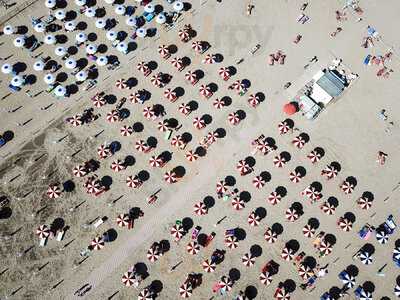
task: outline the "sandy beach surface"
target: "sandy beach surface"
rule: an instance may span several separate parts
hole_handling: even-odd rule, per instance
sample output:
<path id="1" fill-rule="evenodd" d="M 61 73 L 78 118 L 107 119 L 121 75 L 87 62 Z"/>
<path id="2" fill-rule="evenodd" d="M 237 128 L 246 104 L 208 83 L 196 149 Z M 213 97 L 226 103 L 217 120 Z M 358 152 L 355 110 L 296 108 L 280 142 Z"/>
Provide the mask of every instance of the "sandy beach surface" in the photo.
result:
<path id="1" fill-rule="evenodd" d="M 0 218 L 0 299 L 112 299 L 135 299 L 142 289 L 153 283 L 161 287 L 157 299 L 180 299 L 179 288 L 190 272 L 202 273 L 202 284 L 193 290 L 192 299 L 232 299 L 241 290 L 253 291 L 254 299 L 273 299 L 278 283 L 290 279 L 297 283 L 290 299 L 318 299 L 333 286 L 343 287 L 337 275 L 350 264 L 360 269 L 355 284 L 342 299 L 356 299 L 352 290 L 367 281 L 374 282 L 373 299 L 396 298 L 393 292 L 399 271 L 392 259 L 392 252 L 400 236 L 397 228 L 385 244 L 379 244 L 374 234 L 367 242 L 356 234 L 367 223 L 377 227 L 392 213 L 397 224 L 400 220 L 396 202 L 399 196 L 399 145 L 400 141 L 398 91 L 399 40 L 396 30 L 400 24 L 396 14 L 400 8 L 399 1 L 390 0 L 380 3 L 370 0 L 361 0 L 362 16 L 347 10 L 347 20 L 339 23 L 335 18 L 335 11 L 343 9 L 344 1 L 310 1 L 304 13 L 311 18 L 304 25 L 296 22 L 303 1 L 250 1 L 254 6 L 251 16 L 246 15 L 247 1 L 190 1 L 190 7 L 168 31 L 153 21 L 144 28 L 158 28 L 155 36 L 135 40 L 137 48 L 126 55 L 117 51 L 105 37 L 105 30 L 95 29 L 94 20 L 78 14 L 75 21 L 87 22 L 87 33 L 96 33 L 94 44 L 107 46 L 106 55 L 117 55 L 122 65 L 113 72 L 99 66 L 98 84 L 90 91 L 83 91 L 84 84 L 78 85 L 78 92 L 60 100 L 45 92 L 44 73 L 32 70 L 34 60 L 27 51 L 13 46 L 14 35 L 0 35 L 2 63 L 26 62 L 25 75 L 35 74 L 36 83 L 23 87 L 21 92 L 9 94 L 10 75 L 0 74 L 0 132 L 13 131 L 13 138 L 0 149 L 0 195 L 10 199 L 9 213 Z M 279 135 L 278 123 L 288 118 L 281 109 L 317 71 L 329 65 L 334 58 L 341 58 L 345 69 L 360 75 L 343 95 L 325 108 L 315 121 L 306 120 L 299 112 L 290 117 L 295 123 L 293 132 Z M 94 110 L 101 115 L 96 121 L 75 128 L 64 120 L 93 106 L 90 97 L 101 90 L 119 100 L 140 89 L 151 91 L 151 99 L 143 104 L 127 102 L 124 106 L 131 113 L 123 122 L 107 123 L 106 116 L 116 105 L 111 103 Z M 72 168 L 92 158 L 98 160 L 97 149 L 101 144 L 118 141 L 122 147 L 112 157 L 100 160 L 100 167 L 95 173 L 111 183 L 109 190 L 98 197 L 87 194 L 83 186 L 84 178 L 73 177 Z M 321 266 L 328 264 L 329 273 L 317 281 L 314 289 L 301 290 L 297 267 L 281 258 L 282 248 L 290 240 L 297 240 L 305 255 L 314 257 Z M 163 95 L 165 88 L 157 88 L 135 68 L 140 61 L 154 61 L 157 67 L 152 73 L 163 72 L 173 76 L 167 87 L 184 89 L 184 94 L 174 103 L 167 101 Z M 332 253 L 322 258 L 312 244 L 313 238 L 306 238 L 301 230 L 310 218 L 319 219 L 319 230 L 337 237 Z M 217 198 L 216 183 L 228 176 L 236 178 L 235 188 L 252 196 L 243 210 L 235 211 L 230 202 Z M 164 118 L 176 118 L 182 127 L 171 135 L 190 133 L 192 139 L 183 151 L 174 147 L 157 128 L 157 123 Z M 39 225 L 52 223 L 59 217 L 68 228 L 63 241 L 50 240 L 41 248 L 35 231 Z M 38 39 L 44 36 L 33 31 L 28 16 L 41 17 L 49 13 L 39 0 L 5 23 L 15 25 L 25 25 Z M 195 149 L 206 133 L 222 129 L 227 133 L 209 147 L 205 156 L 191 163 L 185 157 L 187 151 Z M 387 66 L 395 71 L 386 79 L 375 76 L 380 67 L 363 65 L 365 55 L 384 55 L 390 47 L 394 54 Z M 215 239 L 195 256 L 186 252 L 194 226 L 201 226 L 204 234 L 216 233 Z M 145 263 L 149 275 L 138 288 L 126 287 L 121 283 L 122 274 L 137 263 Z M 159 56 L 157 46 L 175 44 L 178 52 L 171 57 L 188 57 L 192 63 L 181 72 Z M 192 40 L 207 41 L 212 47 L 200 56 L 191 49 L 191 42 L 182 43 L 177 32 L 190 23 L 197 34 Z M 85 261 L 79 254 L 93 238 L 111 229 L 116 238 L 99 251 L 92 251 Z M 212 292 L 213 285 L 224 275 L 228 275 L 233 270 L 241 275 L 226 297 Z M 276 140 L 277 150 L 267 155 L 254 154 L 251 142 L 262 134 Z M 132 230 L 116 226 L 117 215 L 136 207 L 145 213 L 136 220 Z M 216 249 L 226 249 L 225 257 L 213 273 L 205 273 L 201 264 Z M 271 258 L 281 266 L 268 287 L 259 281 L 261 269 Z M 240 228 L 246 233 L 236 249 L 228 249 L 224 241 L 225 229 Z M 164 240 L 170 247 L 156 262 L 150 262 L 145 255 L 153 242 Z M 321 183 L 323 198 L 312 204 L 300 193 L 315 180 Z M 58 199 L 49 199 L 45 193 L 50 184 L 63 183 L 72 180 L 73 192 L 63 192 Z M 169 231 L 176 221 L 183 219 L 193 226 L 179 242 L 175 242 Z M 366 266 L 352 256 L 366 243 L 374 245 L 373 263 Z M 360 46 L 368 25 L 374 26 L 382 38 L 371 48 L 365 49 Z M 142 115 L 143 107 L 161 103 L 167 114 L 153 122 Z M 127 188 L 126 177 L 146 170 L 150 178 L 138 189 Z M 238 161 L 251 155 L 255 160 L 254 171 L 241 177 L 235 167 Z M 172 152 L 172 159 L 162 168 L 149 167 L 149 158 L 165 151 Z M 342 165 L 338 176 L 328 181 L 321 176 L 321 169 L 334 160 Z M 282 224 L 283 232 L 272 245 L 263 239 L 266 228 L 276 223 Z M 262 252 L 251 267 L 243 266 L 241 257 L 255 245 L 261 246 Z M 193 205 L 209 196 L 213 198 L 213 205 L 203 217 L 193 214 Z M 301 202 L 304 212 L 296 222 L 288 222 L 284 213 L 295 202 Z M 115 159 L 123 159 L 129 155 L 134 157 L 134 164 L 121 172 L 113 172 L 109 167 Z M 236 79 L 246 79 L 252 83 L 244 97 L 227 88 Z M 349 212 L 353 213 L 356 219 L 350 232 L 343 232 L 337 225 L 338 218 Z M 108 15 L 120 20 L 115 30 L 128 30 L 124 17 L 115 15 L 113 6 L 99 0 L 96 6 L 105 8 Z M 149 153 L 137 152 L 135 141 L 155 137 L 158 145 Z M 319 205 L 331 196 L 340 200 L 334 215 L 324 215 Z M 287 194 L 278 205 L 271 205 L 266 197 L 279 186 L 285 186 Z M 174 185 L 164 181 L 164 173 L 179 166 L 186 172 Z M 371 209 L 362 210 L 355 202 L 364 192 L 373 192 L 374 200 Z M 267 211 L 257 228 L 248 224 L 248 214 L 260 207 Z M 267 56 L 280 50 L 286 54 L 285 65 L 268 66 Z M 64 65 L 63 61 L 54 54 L 55 45 L 42 45 L 33 55 L 49 56 Z M 186 71 L 198 69 L 204 71 L 204 77 L 193 87 L 185 78 Z M 338 187 L 349 175 L 357 179 L 353 194 L 347 195 Z M 218 87 L 212 97 L 207 100 L 199 94 L 199 85 L 213 83 Z M 144 129 L 125 138 L 119 133 L 122 125 L 142 124 Z M 235 66 L 237 72 L 227 83 L 217 74 L 221 66 Z M 312 165 L 306 155 L 316 147 L 321 147 L 326 151 L 322 160 Z M 185 116 L 178 111 L 179 103 L 192 101 L 198 102 L 198 109 Z M 289 181 L 289 173 L 299 166 L 305 167 L 307 173 L 298 184 Z M 253 185 L 252 179 L 264 171 L 270 172 L 271 178 L 260 190 Z M 137 78 L 137 84 L 131 89 L 120 90 L 114 86 L 117 79 Z M 194 118 L 209 114 L 212 122 L 199 131 L 192 124 Z M 283 168 L 277 168 L 272 161 L 283 150 L 292 156 Z M 265 100 L 254 109 L 247 103 L 248 96 L 259 92 L 265 94 Z M 228 114 L 239 110 L 245 111 L 245 117 L 236 127 L 228 122 Z M 302 132 L 309 134 L 310 141 L 300 150 L 291 141 Z M 221 54 L 223 62 L 212 64 L 202 64 L 205 54 Z M 232 104 L 221 109 L 214 108 L 213 100 L 230 96 Z M 82 226 L 106 215 L 109 219 L 96 229 Z M 73 293 L 87 282 L 92 287 L 83 298 Z M 62 85 L 75 84 L 75 78 L 64 67 L 56 73 L 64 72 L 69 76 Z M 389 154 L 383 166 L 375 161 L 379 150 Z M 158 190 L 158 200 L 150 206 L 145 199 Z M 76 32 L 64 33 L 69 38 L 64 46 L 73 45 Z M 172 6 L 165 1 L 152 1 L 170 11 Z M 80 47 L 74 58 L 85 57 L 85 49 Z M 387 121 L 382 120 L 378 114 L 382 109 L 386 109 Z M 329 35 L 339 26 L 343 29 L 335 38 Z M 68 1 L 67 11 L 78 8 L 72 1 Z M 292 43 L 297 34 L 303 35 L 299 44 Z M 250 49 L 260 43 L 260 49 L 252 55 Z M 315 55 L 318 61 L 303 69 Z M 134 15 L 142 15 L 143 7 L 139 6 Z M 293 83 L 289 89 L 282 88 L 287 81 Z M 3 8 L 0 15 L 4 21 L 7 13 Z M 385 264 L 382 277 L 376 274 Z M 241 57 L 245 61 L 235 65 Z"/>

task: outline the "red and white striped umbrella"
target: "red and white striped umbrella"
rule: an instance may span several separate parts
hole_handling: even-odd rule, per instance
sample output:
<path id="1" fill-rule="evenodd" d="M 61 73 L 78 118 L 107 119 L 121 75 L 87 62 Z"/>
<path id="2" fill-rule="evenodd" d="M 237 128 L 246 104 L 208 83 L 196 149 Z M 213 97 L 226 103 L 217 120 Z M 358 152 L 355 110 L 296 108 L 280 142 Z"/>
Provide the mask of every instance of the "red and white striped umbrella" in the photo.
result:
<path id="1" fill-rule="evenodd" d="M 301 174 L 297 172 L 293 171 L 291 173 L 290 171 L 289 177 L 290 181 L 296 183 L 300 182 L 302 177 L 301 178 Z"/>
<path id="2" fill-rule="evenodd" d="M 150 119 L 154 118 L 155 114 L 153 107 L 149 106 L 148 106 L 143 109 L 143 115 L 146 119 Z"/>
<path id="3" fill-rule="evenodd" d="M 178 136 L 174 136 L 171 140 L 171 145 L 173 146 L 178 147 L 180 148 L 185 146 L 185 143 L 182 138 L 181 135 L 176 135 Z"/>
<path id="4" fill-rule="evenodd" d="M 182 58 L 181 58 L 176 57 L 172 59 L 171 62 L 172 65 L 179 70 L 181 70 L 183 67 L 183 63 Z"/>
<path id="5" fill-rule="evenodd" d="M 129 222 L 130 219 L 128 214 L 119 214 L 117 217 L 116 222 L 119 227 L 123 227 L 128 226 Z"/>
<path id="6" fill-rule="evenodd" d="M 308 224 L 307 224 L 303 227 L 302 231 L 304 236 L 308 238 L 314 237 L 312 236 L 314 235 L 316 230 Z"/>
<path id="7" fill-rule="evenodd" d="M 128 87 L 124 79 L 118 79 L 115 84 L 116 88 L 121 89 L 126 89 Z"/>
<path id="8" fill-rule="evenodd" d="M 322 204 L 321 207 L 320 207 L 323 212 L 328 215 L 333 215 L 335 212 L 336 208 L 332 205 L 326 202 Z"/>
<path id="9" fill-rule="evenodd" d="M 175 92 L 170 88 L 169 88 L 164 91 L 164 97 L 168 100 L 172 102 L 176 100 L 177 98 L 176 92 Z"/>
<path id="10" fill-rule="evenodd" d="M 255 257 L 254 257 L 249 253 L 247 253 L 243 255 L 241 259 L 242 260 L 242 264 L 247 267 L 253 266 L 255 262 Z"/>
<path id="11" fill-rule="evenodd" d="M 126 180 L 126 183 L 128 187 L 132 188 L 136 188 L 140 187 L 143 182 L 141 181 L 137 175 L 133 176 L 128 176 Z"/>
<path id="12" fill-rule="evenodd" d="M 109 112 L 108 112 L 106 116 L 106 120 L 111 123 L 113 123 L 119 121 L 120 118 L 117 110 L 113 110 Z"/>
<path id="13" fill-rule="evenodd" d="M 255 212 L 252 212 L 248 217 L 247 221 L 250 226 L 255 227 L 259 225 L 260 223 L 261 218 L 257 215 L 256 216 Z"/>
<path id="14" fill-rule="evenodd" d="M 135 144 L 135 149 L 140 152 L 144 152 L 148 151 L 149 147 L 145 142 L 144 140 L 138 140 Z"/>
<path id="15" fill-rule="evenodd" d="M 278 300 L 290 300 L 290 294 L 288 293 L 283 289 L 279 289 L 279 290 L 276 294 L 275 299 Z"/>
<path id="16" fill-rule="evenodd" d="M 146 288 L 142 290 L 139 294 L 137 299 L 140 300 L 154 300 L 154 296 L 153 295 L 148 288 Z"/>
<path id="17" fill-rule="evenodd" d="M 207 135 L 207 141 L 208 143 L 212 143 L 216 142 L 219 136 L 217 132 L 209 132 Z"/>
<path id="18" fill-rule="evenodd" d="M 273 162 L 276 167 L 281 168 L 286 164 L 286 160 L 281 156 L 279 155 L 274 157 Z"/>
<path id="19" fill-rule="evenodd" d="M 300 136 L 295 137 L 292 141 L 292 144 L 299 149 L 303 148 L 304 147 L 306 143 L 304 139 Z"/>
<path id="20" fill-rule="evenodd" d="M 216 109 L 220 109 L 224 107 L 225 105 L 224 101 L 223 101 L 218 98 L 217 98 L 213 101 L 213 105 Z"/>
<path id="21" fill-rule="evenodd" d="M 201 85 L 199 88 L 199 91 L 200 95 L 201 95 L 207 98 L 211 96 L 212 94 L 212 93 L 209 87 L 205 85 Z"/>
<path id="22" fill-rule="evenodd" d="M 300 193 L 305 196 L 309 199 L 313 201 L 317 201 L 318 200 L 322 197 L 320 192 L 315 189 L 314 187 L 310 186 L 308 186 Z"/>
<path id="23" fill-rule="evenodd" d="M 127 168 L 124 166 L 122 161 L 118 159 L 118 160 L 113 161 L 111 164 L 110 168 L 115 172 L 119 172 Z"/>
<path id="24" fill-rule="evenodd" d="M 133 272 L 125 272 L 122 277 L 122 282 L 125 286 L 129 287 L 133 285 L 135 281 L 134 279 L 134 275 Z"/>
<path id="25" fill-rule="evenodd" d="M 205 122 L 202 118 L 198 117 L 195 117 L 193 120 L 193 124 L 195 128 L 201 130 L 199 129 L 203 129 L 206 125 Z"/>
<path id="26" fill-rule="evenodd" d="M 168 183 L 173 184 L 171 183 L 175 183 L 177 182 L 177 178 L 175 173 L 171 171 L 169 171 L 164 174 L 164 180 Z"/>
<path id="27" fill-rule="evenodd" d="M 50 228 L 46 225 L 40 225 L 36 230 L 36 236 L 37 234 L 40 239 L 42 239 L 47 238 L 50 234 Z"/>
<path id="28" fill-rule="evenodd" d="M 170 230 L 170 234 L 174 237 L 176 241 L 179 241 L 183 236 L 185 232 L 183 226 L 178 224 L 176 224 L 172 226 Z"/>
<path id="29" fill-rule="evenodd" d="M 240 160 L 237 164 L 236 169 L 242 174 L 243 174 L 247 173 L 250 169 L 249 165 L 243 160 Z"/>
<path id="30" fill-rule="evenodd" d="M 216 62 L 215 57 L 215 56 L 211 54 L 207 54 L 203 60 L 202 59 L 202 63 L 209 64 L 214 64 Z"/>
<path id="31" fill-rule="evenodd" d="M 160 253 L 152 247 L 148 249 L 147 254 L 147 258 L 150 262 L 154 262 L 158 260 L 160 256 Z"/>
<path id="32" fill-rule="evenodd" d="M 210 273 L 214 272 L 216 268 L 216 264 L 215 263 L 210 261 L 210 260 L 207 259 L 202 262 L 202 264 L 203 270 L 208 273 Z"/>
<path id="33" fill-rule="evenodd" d="M 225 193 L 229 190 L 228 189 L 225 182 L 221 180 L 222 181 L 217 182 L 216 187 L 216 192 L 219 193 Z"/>
<path id="34" fill-rule="evenodd" d="M 168 131 L 169 129 L 168 125 L 168 121 L 166 120 L 165 120 L 158 122 L 158 123 L 157 127 L 159 131 L 164 132 Z"/>
<path id="35" fill-rule="evenodd" d="M 354 190 L 354 186 L 347 181 L 344 181 L 340 186 L 341 190 L 346 194 L 351 194 Z"/>
<path id="36" fill-rule="evenodd" d="M 250 94 L 248 98 L 248 104 L 249 102 L 250 106 L 255 107 L 259 105 L 260 101 L 259 97 L 255 96 L 257 95 L 251 94 Z"/>
<path id="37" fill-rule="evenodd" d="M 191 286 L 192 285 L 190 285 L 186 283 L 184 283 L 184 284 L 180 286 L 179 291 L 181 297 L 184 298 L 189 298 L 192 294 L 193 290 Z"/>
<path id="38" fill-rule="evenodd" d="M 201 52 L 203 50 L 202 43 L 199 41 L 194 41 L 191 46 L 193 50 L 197 52 Z"/>
<path id="39" fill-rule="evenodd" d="M 141 97 L 141 96 L 140 92 L 137 92 L 130 94 L 128 98 L 129 101 L 134 104 L 136 103 L 140 103 Z"/>
<path id="40" fill-rule="evenodd" d="M 205 204 L 201 201 L 196 203 L 195 202 L 194 209 L 194 213 L 197 215 L 201 216 L 207 214 L 208 210 Z"/>
<path id="41" fill-rule="evenodd" d="M 322 240 L 321 244 L 320 242 L 319 250 L 323 256 L 328 255 L 332 252 L 332 246 L 327 242 L 323 240 Z"/>
<path id="42" fill-rule="evenodd" d="M 286 246 L 285 249 L 284 247 L 281 253 L 281 258 L 287 261 L 289 261 L 293 260 L 294 256 L 294 255 L 292 250 L 287 248 Z"/>
<path id="43" fill-rule="evenodd" d="M 190 109 L 189 105 L 185 104 L 186 103 L 181 103 L 178 108 L 178 111 L 185 115 L 189 114 L 190 113 Z"/>
<path id="44" fill-rule="evenodd" d="M 153 85 L 157 87 L 161 87 L 162 83 L 161 80 L 161 76 L 160 74 L 156 74 L 152 76 L 150 80 Z"/>
<path id="45" fill-rule="evenodd" d="M 200 250 L 200 246 L 197 241 L 192 241 L 190 242 L 189 242 L 186 248 L 187 252 L 192 255 L 196 255 Z"/>
<path id="46" fill-rule="evenodd" d="M 232 207 L 236 210 L 240 210 L 244 208 L 245 208 L 245 204 L 243 200 L 242 200 L 238 197 L 234 197 L 231 202 Z"/>
<path id="47" fill-rule="evenodd" d="M 105 99 L 102 97 L 94 97 L 92 100 L 93 105 L 98 108 L 99 108 L 105 105 L 106 103 Z"/>
<path id="48" fill-rule="evenodd" d="M 340 218 L 338 222 L 338 224 L 339 228 L 346 232 L 350 231 L 352 228 L 353 223 L 348 220 L 343 218 Z"/>
<path id="49" fill-rule="evenodd" d="M 149 68 L 147 64 L 143 61 L 137 64 L 137 70 L 145 74 L 149 71 Z"/>
<path id="50" fill-rule="evenodd" d="M 327 165 L 321 172 L 321 176 L 326 176 L 324 177 L 328 180 L 335 178 L 338 174 L 338 171 L 333 167 L 331 165 Z"/>
<path id="51" fill-rule="evenodd" d="M 84 166 L 83 165 L 79 165 L 73 168 L 73 175 L 76 177 L 82 177 L 88 174 L 87 173 L 87 172 Z"/>
<path id="52" fill-rule="evenodd" d="M 219 76 L 223 79 L 226 80 L 228 80 L 230 76 L 230 74 L 228 68 L 224 67 L 221 67 L 218 71 Z"/>
<path id="53" fill-rule="evenodd" d="M 132 135 L 133 131 L 133 128 L 130 126 L 125 125 L 121 127 L 120 130 L 120 134 L 123 136 L 128 136 Z"/>
<path id="54" fill-rule="evenodd" d="M 86 186 L 86 190 L 88 194 L 95 194 L 99 192 L 100 192 L 101 188 L 100 184 L 96 181 L 90 181 Z"/>
<path id="55" fill-rule="evenodd" d="M 264 239 L 269 243 L 274 243 L 276 242 L 278 237 L 276 233 L 272 232 L 271 228 L 268 227 L 264 234 Z"/>
<path id="56" fill-rule="evenodd" d="M 178 33 L 178 35 L 181 41 L 187 41 L 189 38 L 189 33 L 185 30 L 179 30 Z"/>
<path id="57" fill-rule="evenodd" d="M 266 183 L 264 179 L 260 176 L 256 176 L 253 180 L 252 182 L 255 187 L 259 189 L 263 187 Z"/>
<path id="58" fill-rule="evenodd" d="M 298 273 L 301 278 L 305 281 L 314 276 L 314 272 L 313 271 L 310 267 L 303 264 L 301 264 L 298 270 Z"/>
<path id="59" fill-rule="evenodd" d="M 275 205 L 279 203 L 280 203 L 280 202 L 282 198 L 281 194 L 280 196 L 276 191 L 272 191 L 274 192 L 271 192 L 267 199 L 270 204 Z"/>
<path id="60" fill-rule="evenodd" d="M 98 237 L 94 238 L 91 242 L 91 246 L 92 246 L 94 250 L 102 250 L 100 249 L 104 248 L 105 243 L 102 237 Z"/>
<path id="61" fill-rule="evenodd" d="M 286 134 L 290 129 L 290 128 L 286 122 L 284 121 L 280 122 L 278 125 L 278 129 L 280 134 Z"/>
<path id="62" fill-rule="evenodd" d="M 372 201 L 369 200 L 369 199 L 362 197 L 360 197 L 357 201 L 357 203 L 361 209 L 363 209 L 367 210 L 372 207 Z"/>
<path id="63" fill-rule="evenodd" d="M 321 156 L 317 151 L 313 150 L 307 155 L 308 160 L 309 158 L 313 164 L 317 162 L 321 159 Z"/>
<path id="64" fill-rule="evenodd" d="M 151 158 L 149 160 L 149 165 L 152 167 L 161 167 L 163 163 L 163 160 L 161 158 L 153 156 L 151 156 Z"/>
<path id="65" fill-rule="evenodd" d="M 186 71 L 185 78 L 187 80 L 193 85 L 197 82 L 197 77 L 195 73 L 191 71 L 188 71 L 187 73 Z"/>
<path id="66" fill-rule="evenodd" d="M 47 195 L 50 199 L 54 199 L 59 198 L 61 194 L 61 190 L 59 186 L 57 185 L 50 185 L 48 188 L 46 193 Z"/>
<path id="67" fill-rule="evenodd" d="M 232 289 L 233 283 L 230 279 L 229 277 L 225 276 L 223 276 L 219 282 L 218 284 L 221 289 L 225 291 L 230 291 Z"/>
<path id="68" fill-rule="evenodd" d="M 265 142 L 264 141 L 260 142 L 257 146 L 257 150 L 260 150 L 264 155 L 267 154 L 272 151 L 272 148 Z"/>
<path id="69" fill-rule="evenodd" d="M 267 272 L 262 272 L 261 274 L 260 272 L 259 278 L 260 282 L 265 285 L 267 286 L 272 283 L 272 276 Z"/>
<path id="70" fill-rule="evenodd" d="M 236 249 L 238 246 L 238 239 L 234 236 L 229 236 L 225 238 L 225 244 L 228 248 L 232 249 Z"/>
<path id="71" fill-rule="evenodd" d="M 193 151 L 194 150 L 189 150 L 186 154 L 185 156 L 188 161 L 191 162 L 196 161 L 199 157 L 200 156 Z"/>
<path id="72" fill-rule="evenodd" d="M 237 80 L 233 82 L 231 86 L 234 90 L 239 91 L 239 92 L 243 90 L 245 87 L 241 80 Z"/>
<path id="73" fill-rule="evenodd" d="M 168 48 L 166 45 L 160 45 L 158 48 L 158 53 L 164 58 L 170 55 Z"/>
<path id="74" fill-rule="evenodd" d="M 82 125 L 83 124 L 82 117 L 81 115 L 76 115 L 72 116 L 72 117 L 68 119 L 68 121 L 72 126 L 77 127 Z"/>
<path id="75" fill-rule="evenodd" d="M 232 125 L 236 125 L 239 124 L 240 120 L 239 115 L 235 112 L 233 112 L 228 115 L 228 120 Z"/>
<path id="76" fill-rule="evenodd" d="M 296 210 L 292 208 L 288 208 L 285 213 L 285 216 L 288 221 L 292 222 L 296 221 L 299 217 L 299 215 L 296 211 Z"/>

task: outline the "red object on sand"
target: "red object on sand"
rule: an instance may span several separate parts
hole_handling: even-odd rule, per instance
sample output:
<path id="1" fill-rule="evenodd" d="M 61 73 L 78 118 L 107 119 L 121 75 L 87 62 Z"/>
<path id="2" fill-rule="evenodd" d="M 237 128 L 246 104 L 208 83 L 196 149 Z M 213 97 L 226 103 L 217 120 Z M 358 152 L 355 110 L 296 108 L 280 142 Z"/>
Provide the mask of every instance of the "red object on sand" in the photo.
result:
<path id="1" fill-rule="evenodd" d="M 291 115 L 297 112 L 297 107 L 292 103 L 288 103 L 284 105 L 283 110 L 287 115 Z"/>

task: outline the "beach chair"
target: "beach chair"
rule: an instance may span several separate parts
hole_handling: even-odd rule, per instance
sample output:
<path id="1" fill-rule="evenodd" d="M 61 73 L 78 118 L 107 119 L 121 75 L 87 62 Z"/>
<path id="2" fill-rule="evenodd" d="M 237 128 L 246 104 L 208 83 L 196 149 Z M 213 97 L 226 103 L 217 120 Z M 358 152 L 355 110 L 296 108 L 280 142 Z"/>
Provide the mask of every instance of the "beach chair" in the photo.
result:
<path id="1" fill-rule="evenodd" d="M 96 228 L 97 228 L 104 223 L 104 222 L 103 218 L 99 218 L 94 224 L 93 222 L 93 227 Z"/>
<path id="2" fill-rule="evenodd" d="M 65 231 L 63 230 L 59 232 L 58 233 L 56 237 L 57 242 L 58 241 L 62 241 L 65 234 Z"/>
<path id="3" fill-rule="evenodd" d="M 42 238 L 41 240 L 40 238 L 39 245 L 41 247 L 42 247 L 46 246 L 47 242 L 47 238 Z"/>

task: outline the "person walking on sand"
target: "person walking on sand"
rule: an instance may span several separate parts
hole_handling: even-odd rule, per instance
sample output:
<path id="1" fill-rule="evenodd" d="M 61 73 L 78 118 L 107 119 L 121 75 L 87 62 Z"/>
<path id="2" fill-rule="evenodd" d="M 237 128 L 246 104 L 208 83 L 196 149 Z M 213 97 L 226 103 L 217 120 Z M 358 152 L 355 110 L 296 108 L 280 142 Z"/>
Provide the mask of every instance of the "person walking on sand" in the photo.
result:
<path id="1" fill-rule="evenodd" d="M 255 6 L 249 3 L 247 6 L 246 11 L 247 15 L 250 16 L 254 7 Z"/>
<path id="2" fill-rule="evenodd" d="M 337 27 L 336 31 L 333 32 L 329 35 L 332 37 L 334 37 L 343 30 L 342 29 L 341 27 Z"/>
<path id="3" fill-rule="evenodd" d="M 378 151 L 378 156 L 376 162 L 377 162 L 381 165 L 384 165 L 386 161 L 386 159 L 388 155 L 388 154 L 385 153 L 381 151 Z"/>

